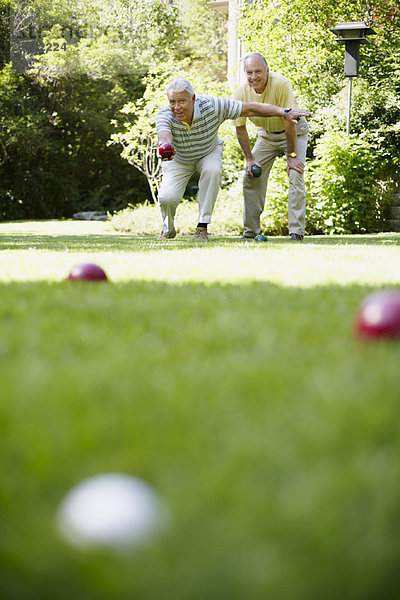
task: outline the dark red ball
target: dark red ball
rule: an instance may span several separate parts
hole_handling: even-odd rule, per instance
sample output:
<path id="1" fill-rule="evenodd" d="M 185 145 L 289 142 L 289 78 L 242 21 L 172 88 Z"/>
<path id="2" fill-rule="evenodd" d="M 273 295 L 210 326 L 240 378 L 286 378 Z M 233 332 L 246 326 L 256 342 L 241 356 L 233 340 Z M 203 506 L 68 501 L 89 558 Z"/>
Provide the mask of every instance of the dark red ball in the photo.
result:
<path id="1" fill-rule="evenodd" d="M 167 159 L 172 158 L 175 152 L 174 147 L 169 143 L 165 142 L 161 144 L 160 143 L 158 150 L 159 150 L 159 154 L 162 159 Z"/>
<path id="2" fill-rule="evenodd" d="M 69 273 L 68 280 L 73 281 L 107 281 L 107 276 L 104 270 L 99 266 L 95 264 L 91 263 L 82 263 L 74 266 Z"/>
<path id="3" fill-rule="evenodd" d="M 364 299 L 359 308 L 355 319 L 354 328 L 355 335 L 360 338 L 395 338 L 400 337 L 400 291 L 387 289 L 370 294 Z"/>

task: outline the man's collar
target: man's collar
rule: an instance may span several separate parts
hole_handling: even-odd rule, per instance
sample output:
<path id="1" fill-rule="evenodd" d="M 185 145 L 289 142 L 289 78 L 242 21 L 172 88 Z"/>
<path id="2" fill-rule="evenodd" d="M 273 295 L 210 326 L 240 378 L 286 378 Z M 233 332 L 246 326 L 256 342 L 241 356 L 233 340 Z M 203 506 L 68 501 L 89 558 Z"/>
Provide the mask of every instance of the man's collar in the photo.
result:
<path id="1" fill-rule="evenodd" d="M 194 106 L 193 119 L 192 123 L 196 117 L 197 118 L 200 114 L 200 109 L 199 105 L 198 98 L 196 95 Z"/>

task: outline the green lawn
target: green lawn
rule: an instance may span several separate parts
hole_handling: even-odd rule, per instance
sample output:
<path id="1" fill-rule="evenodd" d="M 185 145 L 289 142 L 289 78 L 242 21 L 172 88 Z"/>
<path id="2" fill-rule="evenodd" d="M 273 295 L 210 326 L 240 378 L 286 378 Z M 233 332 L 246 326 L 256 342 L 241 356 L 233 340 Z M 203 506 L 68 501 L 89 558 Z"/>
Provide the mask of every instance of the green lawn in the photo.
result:
<path id="1" fill-rule="evenodd" d="M 9 600 L 396 600 L 400 587 L 400 342 L 359 343 L 352 335 L 352 324 L 359 302 L 371 291 L 383 287 L 400 287 L 400 235 L 316 237 L 295 245 L 284 238 L 273 238 L 267 243 L 243 242 L 237 238 L 215 238 L 206 246 L 195 245 L 189 236 L 161 242 L 150 236 L 140 238 L 111 231 L 107 222 L 0 223 L 0 434 L 2 484 L 0 488 L 0 599 Z M 63 542 L 53 525 L 60 500 L 73 485 L 94 474 L 118 471 L 134 475 L 150 483 L 171 508 L 172 527 L 147 547 L 125 553 L 79 552 Z M 64 281 L 74 263 L 91 261 L 100 264 L 108 273 L 109 283 L 73 283 Z"/>

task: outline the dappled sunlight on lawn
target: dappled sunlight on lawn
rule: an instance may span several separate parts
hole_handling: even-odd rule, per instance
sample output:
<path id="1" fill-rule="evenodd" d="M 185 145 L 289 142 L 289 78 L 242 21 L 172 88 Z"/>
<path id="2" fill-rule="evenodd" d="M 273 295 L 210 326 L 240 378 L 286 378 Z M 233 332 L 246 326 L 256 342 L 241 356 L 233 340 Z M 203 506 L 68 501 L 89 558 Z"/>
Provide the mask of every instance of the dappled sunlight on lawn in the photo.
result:
<path id="1" fill-rule="evenodd" d="M 105 269 L 111 282 L 148 281 L 167 282 L 173 284 L 192 283 L 236 283 L 269 282 L 280 286 L 308 288 L 323 285 L 347 285 L 356 284 L 377 286 L 400 285 L 400 236 L 392 233 L 367 236 L 310 236 L 302 243 L 293 244 L 287 237 L 271 237 L 267 243 L 245 242 L 238 238 L 210 236 L 210 243 L 206 245 L 195 244 L 191 236 L 178 236 L 173 240 L 158 240 L 156 236 L 135 236 L 113 231 L 109 222 L 55 221 L 27 222 L 0 223 L 0 281 L 64 281 L 73 266 L 83 262 L 93 262 Z"/>
<path id="2" fill-rule="evenodd" d="M 87 235 L 96 234 L 113 233 L 114 231 L 109 222 L 99 221 L 73 220 L 55 220 L 33 221 L 19 221 L 0 223 L 0 235 L 9 234 L 15 234 L 50 235 L 76 235 L 80 234 Z"/>
<path id="3" fill-rule="evenodd" d="M 264 281 L 287 287 L 309 287 L 334 284 L 343 285 L 355 284 L 377 285 L 400 285 L 400 248 L 396 246 L 347 246 L 267 245 L 260 247 L 248 244 L 229 247 L 197 247 L 179 250 L 155 250 L 130 253 L 118 251 L 102 252 L 60 252 L 37 250 L 25 250 L 3 251 L 0 255 L 0 281 L 59 281 L 66 278 L 73 265 L 85 262 L 94 262 L 105 269 L 112 282 L 123 282 L 136 280 L 169 282 L 175 284 L 191 282 L 249 283 L 257 281 Z"/>

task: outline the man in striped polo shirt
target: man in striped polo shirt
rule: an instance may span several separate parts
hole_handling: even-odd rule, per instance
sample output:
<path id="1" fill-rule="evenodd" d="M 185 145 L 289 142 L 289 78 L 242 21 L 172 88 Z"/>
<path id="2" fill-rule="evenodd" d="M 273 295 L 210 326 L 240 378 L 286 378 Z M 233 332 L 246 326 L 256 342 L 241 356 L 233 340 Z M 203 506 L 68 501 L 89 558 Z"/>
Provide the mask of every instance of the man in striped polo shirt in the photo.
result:
<path id="1" fill-rule="evenodd" d="M 270 104 L 263 104 L 256 102 L 243 102 L 231 99 L 208 96 L 197 96 L 190 82 L 185 79 L 180 78 L 171 82 L 166 89 L 169 105 L 160 110 L 156 117 L 156 126 L 158 135 L 159 151 L 161 144 L 168 143 L 174 147 L 173 155 L 167 158 L 162 158 L 162 179 L 158 196 L 163 223 L 160 239 L 170 239 L 176 236 L 174 221 L 176 209 L 182 198 L 188 181 L 195 172 L 200 173 L 198 198 L 199 208 L 199 218 L 195 233 L 195 240 L 201 242 L 208 241 L 207 226 L 210 222 L 220 185 L 223 143 L 218 136 L 218 129 L 222 122 L 228 119 L 237 119 L 242 116 L 285 116 L 284 109 Z M 309 112 L 298 109 L 293 109 L 287 119 L 294 121 L 303 115 L 310 116 Z"/>

